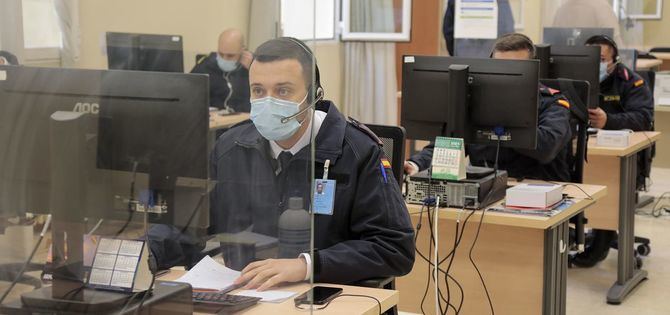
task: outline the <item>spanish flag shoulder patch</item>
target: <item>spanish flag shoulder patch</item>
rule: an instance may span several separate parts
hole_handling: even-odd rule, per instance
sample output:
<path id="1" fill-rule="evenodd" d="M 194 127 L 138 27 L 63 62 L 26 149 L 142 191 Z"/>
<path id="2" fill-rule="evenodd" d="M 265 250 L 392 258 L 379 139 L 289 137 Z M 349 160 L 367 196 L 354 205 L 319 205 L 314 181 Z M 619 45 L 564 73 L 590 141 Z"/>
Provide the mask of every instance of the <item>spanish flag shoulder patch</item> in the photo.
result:
<path id="1" fill-rule="evenodd" d="M 563 99 L 560 99 L 556 102 L 558 102 L 558 104 L 566 108 L 570 109 L 570 105 L 568 101 Z"/>
<path id="2" fill-rule="evenodd" d="M 635 88 L 636 87 L 638 87 L 643 85 L 644 84 L 644 80 L 642 79 L 638 80 L 634 83 Z"/>
<path id="3" fill-rule="evenodd" d="M 391 164 L 388 159 L 384 158 L 382 158 L 381 161 L 382 166 L 386 169 L 391 169 Z"/>

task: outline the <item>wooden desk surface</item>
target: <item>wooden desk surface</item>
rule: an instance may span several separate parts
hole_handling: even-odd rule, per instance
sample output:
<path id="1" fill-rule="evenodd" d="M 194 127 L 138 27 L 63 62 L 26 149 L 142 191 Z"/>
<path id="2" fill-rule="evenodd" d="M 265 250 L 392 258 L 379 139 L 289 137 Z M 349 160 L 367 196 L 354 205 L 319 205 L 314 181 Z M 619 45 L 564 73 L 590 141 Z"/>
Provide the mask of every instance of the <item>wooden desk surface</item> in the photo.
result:
<path id="1" fill-rule="evenodd" d="M 650 54 L 659 59 L 668 60 L 670 60 L 670 53 L 669 53 L 653 52 L 655 53 L 650 53 Z"/>
<path id="2" fill-rule="evenodd" d="M 228 115 L 220 115 L 215 112 L 210 113 L 209 122 L 209 126 L 210 130 L 228 128 L 236 124 L 245 120 L 249 119 L 249 113 L 236 113 Z"/>
<path id="3" fill-rule="evenodd" d="M 579 184 L 578 186 L 584 190 L 583 192 L 578 188 L 571 184 L 566 186 L 564 192 L 574 198 L 575 204 L 555 216 L 547 217 L 528 215 L 521 215 L 488 211 L 484 217 L 484 223 L 491 224 L 545 230 L 560 223 L 593 204 L 599 199 L 603 198 L 607 193 L 607 187 L 596 185 Z M 439 219 L 446 219 L 455 220 L 463 209 L 453 208 L 440 208 Z M 407 204 L 410 214 L 417 215 L 421 210 L 421 205 Z M 480 209 L 469 220 L 473 222 L 479 222 L 481 215 Z M 461 220 L 471 211 L 467 209 L 461 215 Z M 524 183 L 531 183 L 539 181 L 524 180 Z M 593 198 L 589 199 L 585 196 L 584 191 Z M 513 185 L 517 183 L 513 180 L 507 183 Z M 502 200 L 492 205 L 497 206 L 501 204 Z"/>
<path id="4" fill-rule="evenodd" d="M 659 66 L 663 64 L 663 60 L 657 59 L 638 59 L 636 63 L 636 66 L 638 70 L 648 70 Z"/>
<path id="5" fill-rule="evenodd" d="M 650 145 L 650 142 L 657 142 L 661 137 L 661 132 L 635 132 L 631 137 L 629 146 L 624 148 L 610 147 L 600 147 L 596 145 L 596 137 L 594 136 L 589 137 L 588 147 L 587 156 L 627 156 L 642 150 Z"/>
<path id="6" fill-rule="evenodd" d="M 375 315 L 379 314 L 379 307 L 376 301 L 370 298 L 345 296 L 333 300 L 327 308 L 318 311 L 318 314 L 356 314 Z M 351 294 L 371 296 L 378 298 L 382 305 L 382 312 L 387 310 L 399 302 L 399 291 L 360 287 L 343 285 L 325 284 L 314 284 L 325 286 L 343 288 L 343 294 Z M 252 315 L 257 314 L 261 315 L 272 314 L 308 314 L 310 310 L 301 310 L 295 307 L 293 297 L 281 303 L 259 303 L 254 306 L 236 314 Z M 309 290 L 310 286 L 309 283 L 297 283 L 283 286 L 275 289 L 295 292 L 299 295 Z M 170 281 L 178 278 L 186 272 L 182 270 L 174 269 L 162 277 L 158 280 Z M 208 314 L 206 313 L 195 313 L 198 314 Z"/>

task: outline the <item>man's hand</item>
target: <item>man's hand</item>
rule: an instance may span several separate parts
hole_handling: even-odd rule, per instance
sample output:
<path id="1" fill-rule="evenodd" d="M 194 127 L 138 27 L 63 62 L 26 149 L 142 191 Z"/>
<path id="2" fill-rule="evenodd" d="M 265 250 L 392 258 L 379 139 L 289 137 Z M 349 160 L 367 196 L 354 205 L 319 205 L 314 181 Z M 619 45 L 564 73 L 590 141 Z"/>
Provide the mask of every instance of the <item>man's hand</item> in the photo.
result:
<path id="1" fill-rule="evenodd" d="M 244 68 L 249 69 L 250 66 L 253 60 L 253 55 L 250 51 L 246 50 L 242 51 L 239 62 Z"/>
<path id="2" fill-rule="evenodd" d="M 595 128 L 601 129 L 605 127 L 607 120 L 607 115 L 601 108 L 597 108 L 595 109 L 590 109 L 588 110 L 589 114 L 589 119 L 591 122 L 591 126 Z"/>
<path id="3" fill-rule="evenodd" d="M 256 289 L 259 291 L 263 291 L 285 282 L 296 282 L 303 281 L 307 272 L 307 264 L 303 258 L 298 258 L 294 259 L 268 259 L 251 263 L 244 268 L 240 277 L 235 280 L 235 285 L 246 284 L 243 289 Z"/>
<path id="4" fill-rule="evenodd" d="M 404 171 L 407 175 L 411 176 L 419 172 L 419 171 L 418 167 L 414 164 L 409 162 L 410 161 L 405 161 L 404 164 Z"/>

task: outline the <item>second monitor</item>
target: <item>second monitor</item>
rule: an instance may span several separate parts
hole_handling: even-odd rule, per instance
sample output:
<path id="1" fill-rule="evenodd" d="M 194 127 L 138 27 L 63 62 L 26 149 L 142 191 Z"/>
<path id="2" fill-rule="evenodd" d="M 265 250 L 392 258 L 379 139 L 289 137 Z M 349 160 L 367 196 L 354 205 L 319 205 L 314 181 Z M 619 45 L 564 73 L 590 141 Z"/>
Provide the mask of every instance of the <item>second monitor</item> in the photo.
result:
<path id="1" fill-rule="evenodd" d="M 403 65 L 401 124 L 407 131 L 408 139 L 423 140 L 434 140 L 436 136 L 443 136 L 463 138 L 466 143 L 495 144 L 500 139 L 500 146 L 528 149 L 535 149 L 538 118 L 538 84 L 539 62 L 534 60 L 509 60 L 427 56 L 404 56 Z"/>

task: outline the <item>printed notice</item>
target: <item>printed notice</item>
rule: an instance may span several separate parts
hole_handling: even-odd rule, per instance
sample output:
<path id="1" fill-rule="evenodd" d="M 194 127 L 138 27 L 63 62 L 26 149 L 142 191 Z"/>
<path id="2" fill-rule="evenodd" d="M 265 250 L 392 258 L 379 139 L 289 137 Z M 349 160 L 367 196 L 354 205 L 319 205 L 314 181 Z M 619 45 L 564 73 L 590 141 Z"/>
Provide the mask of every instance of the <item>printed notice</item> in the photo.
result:
<path id="1" fill-rule="evenodd" d="M 143 242 L 139 241 L 127 240 L 123 240 L 120 247 L 119 251 L 119 255 L 140 256 L 141 254 L 142 249 L 143 245 Z"/>
<path id="2" fill-rule="evenodd" d="M 102 238 L 99 243 L 97 251 L 98 253 L 117 254 L 121 245 L 121 240 L 116 239 Z"/>
<path id="3" fill-rule="evenodd" d="M 134 276 L 134 272 L 114 271 L 113 275 L 111 279 L 111 286 L 121 287 L 126 288 L 131 288 L 133 284 Z"/>
<path id="4" fill-rule="evenodd" d="M 112 270 L 108 270 L 93 268 L 91 271 L 89 278 L 89 284 L 100 285 L 108 286 L 110 284 L 112 276 Z"/>
<path id="5" fill-rule="evenodd" d="M 498 7 L 497 0 L 456 0 L 455 7 L 454 38 L 478 39 L 496 39 L 498 36 Z"/>
<path id="6" fill-rule="evenodd" d="M 124 256 L 120 255 L 116 260 L 116 263 L 114 269 L 115 270 L 134 272 L 136 269 L 138 262 L 139 257 L 137 256 Z"/>
<path id="7" fill-rule="evenodd" d="M 115 263 L 117 257 L 116 255 L 108 254 L 99 254 L 95 257 L 94 261 L 93 268 L 106 269 L 110 269 L 110 270 L 114 269 Z"/>

